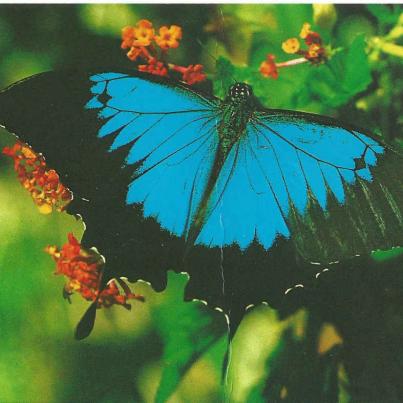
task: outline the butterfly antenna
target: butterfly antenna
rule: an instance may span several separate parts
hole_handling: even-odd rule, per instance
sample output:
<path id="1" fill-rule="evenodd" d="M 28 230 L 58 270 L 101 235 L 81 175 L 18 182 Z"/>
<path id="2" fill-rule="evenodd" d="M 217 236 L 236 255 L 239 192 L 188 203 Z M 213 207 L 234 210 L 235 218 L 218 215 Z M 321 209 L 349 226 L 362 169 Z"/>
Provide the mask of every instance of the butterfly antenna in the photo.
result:
<path id="1" fill-rule="evenodd" d="M 221 7 L 219 5 L 218 9 L 220 14 L 221 20 L 221 25 L 220 23 L 222 33 L 222 37 L 225 38 L 225 19 L 223 11 Z M 230 76 L 233 84 L 235 84 L 238 82 L 232 74 Z M 225 90 L 223 81 L 221 84 L 223 92 Z M 216 42 L 216 52 L 218 48 L 218 42 Z"/>
<path id="2" fill-rule="evenodd" d="M 222 8 L 218 4 L 218 8 L 221 19 L 221 25 L 220 23 L 223 38 L 224 38 L 224 34 L 225 20 Z M 223 94 L 225 90 L 224 85 L 224 84 L 223 80 L 221 80 L 221 87 Z M 218 51 L 218 41 L 216 41 L 216 54 Z"/>
<path id="3" fill-rule="evenodd" d="M 216 57 L 208 50 L 206 45 L 202 43 L 203 42 L 199 39 L 196 40 L 196 41 L 211 59 L 216 63 L 217 63 L 217 57 Z"/>

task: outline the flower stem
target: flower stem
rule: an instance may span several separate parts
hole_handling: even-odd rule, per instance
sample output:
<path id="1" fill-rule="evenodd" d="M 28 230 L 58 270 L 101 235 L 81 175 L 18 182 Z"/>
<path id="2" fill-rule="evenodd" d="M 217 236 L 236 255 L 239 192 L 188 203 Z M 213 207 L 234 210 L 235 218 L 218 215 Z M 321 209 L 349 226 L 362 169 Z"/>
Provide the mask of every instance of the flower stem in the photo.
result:
<path id="1" fill-rule="evenodd" d="M 287 67 L 304 63 L 308 61 L 307 59 L 302 57 L 303 58 L 299 58 L 287 61 L 287 62 L 276 63 L 276 67 L 278 68 Z"/>

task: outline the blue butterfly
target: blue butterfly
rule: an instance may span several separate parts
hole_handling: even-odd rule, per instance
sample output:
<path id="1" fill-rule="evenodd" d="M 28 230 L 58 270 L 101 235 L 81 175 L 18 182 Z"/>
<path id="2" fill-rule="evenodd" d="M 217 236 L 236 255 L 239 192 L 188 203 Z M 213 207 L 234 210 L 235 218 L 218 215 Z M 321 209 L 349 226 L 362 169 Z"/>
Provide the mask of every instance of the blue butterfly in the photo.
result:
<path id="1" fill-rule="evenodd" d="M 189 299 L 198 298 L 222 309 L 238 324 L 247 306 L 265 301 L 275 305 L 288 287 L 318 272 L 318 265 L 403 244 L 402 180 L 399 174 L 403 165 L 401 154 L 371 134 L 326 117 L 300 112 L 264 109 L 247 83 L 235 83 L 224 100 L 202 94 L 185 85 L 137 72 L 126 73 L 102 72 L 93 74 L 73 73 L 44 73 L 11 86 L 0 94 L 0 122 L 46 156 L 49 165 L 57 169 L 66 185 L 73 191 L 74 199 L 69 212 L 82 215 L 87 227 L 83 240 L 84 245 L 97 247 L 106 259 L 105 281 L 117 276 L 148 280 L 157 291 L 166 288 L 166 270 L 186 271 L 191 275 L 185 296 Z"/>

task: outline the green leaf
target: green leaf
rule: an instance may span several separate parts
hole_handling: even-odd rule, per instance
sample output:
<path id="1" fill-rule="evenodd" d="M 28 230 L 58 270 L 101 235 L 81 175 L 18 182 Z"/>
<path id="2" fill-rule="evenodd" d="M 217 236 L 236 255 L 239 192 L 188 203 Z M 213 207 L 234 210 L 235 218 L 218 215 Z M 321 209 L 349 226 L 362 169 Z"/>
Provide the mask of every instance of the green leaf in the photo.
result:
<path id="1" fill-rule="evenodd" d="M 138 15 L 130 5 L 126 4 L 86 4 L 79 7 L 80 8 L 79 16 L 86 27 L 97 34 L 119 37 L 121 32 L 122 27 L 132 24 L 139 19 L 141 15 L 141 11 L 137 9 Z"/>
<path id="2" fill-rule="evenodd" d="M 333 108 L 339 107 L 347 103 L 356 95 L 366 89 L 372 80 L 370 68 L 367 55 L 365 51 L 366 44 L 364 35 L 359 35 L 353 41 L 349 47 L 338 52 L 325 64 L 320 66 L 316 69 L 312 68 L 311 73 L 307 80 L 307 84 L 313 97 L 318 98 L 325 104 Z"/>
<path id="3" fill-rule="evenodd" d="M 392 24 L 396 23 L 399 17 L 402 12 L 402 8 L 401 5 L 392 5 L 372 4 L 368 4 L 366 7 L 371 14 L 378 19 L 379 22 L 387 24 Z"/>
<path id="4" fill-rule="evenodd" d="M 233 83 L 232 78 L 234 75 L 235 70 L 235 66 L 231 62 L 230 60 L 224 57 L 220 56 L 216 63 L 216 71 L 214 79 L 214 93 L 218 98 L 224 99 L 227 93 L 227 91 L 231 84 Z"/>
<path id="5" fill-rule="evenodd" d="M 222 99 L 226 96 L 229 86 L 236 82 L 246 82 L 252 86 L 254 93 L 265 107 L 270 108 L 299 109 L 305 105 L 300 105 L 298 100 L 300 92 L 304 90 L 306 78 L 310 72 L 310 66 L 298 66 L 298 72 L 288 69 L 281 70 L 281 77 L 277 80 L 263 77 L 260 73 L 258 67 L 238 66 L 233 64 L 227 59 L 222 57 L 218 60 L 217 67 L 217 71 L 214 82 L 215 95 Z M 305 96 L 305 101 L 310 101 L 308 96 Z"/>
<path id="6" fill-rule="evenodd" d="M 379 262 L 387 261 L 398 257 L 403 255 L 403 247 L 397 247 L 392 249 L 384 251 L 382 250 L 376 251 L 371 254 L 372 259 Z"/>
<path id="7" fill-rule="evenodd" d="M 367 55 L 365 50 L 366 46 L 365 35 L 359 35 L 354 39 L 349 48 L 345 60 L 345 68 L 343 80 L 343 88 L 353 96 L 354 95 L 365 90 L 372 81 L 371 73 Z"/>
<path id="8" fill-rule="evenodd" d="M 183 289 L 187 280 L 187 275 L 178 275 L 170 272 L 167 291 L 169 300 L 155 310 L 155 324 L 163 340 L 164 350 L 163 354 L 164 368 L 155 401 L 159 403 L 166 401 L 176 389 L 186 373 L 195 362 L 222 337 L 226 329 L 223 315 L 217 312 L 213 312 L 199 302 L 183 302 Z M 225 351 L 221 352 L 221 366 Z"/>
<path id="9" fill-rule="evenodd" d="M 249 403 L 260 403 L 293 402 L 300 401 L 302 395 L 304 402 L 323 402 L 334 403 L 338 402 L 339 385 L 340 381 L 338 373 L 340 360 L 340 346 L 335 346 L 325 353 L 319 354 L 317 350 L 317 342 L 323 323 L 321 318 L 312 314 L 307 315 L 296 315 L 288 319 L 288 324 L 285 328 L 279 341 L 273 349 L 266 362 L 266 368 L 267 376 L 255 385 L 251 390 L 246 400 Z M 295 331 L 299 329 L 300 335 Z"/>

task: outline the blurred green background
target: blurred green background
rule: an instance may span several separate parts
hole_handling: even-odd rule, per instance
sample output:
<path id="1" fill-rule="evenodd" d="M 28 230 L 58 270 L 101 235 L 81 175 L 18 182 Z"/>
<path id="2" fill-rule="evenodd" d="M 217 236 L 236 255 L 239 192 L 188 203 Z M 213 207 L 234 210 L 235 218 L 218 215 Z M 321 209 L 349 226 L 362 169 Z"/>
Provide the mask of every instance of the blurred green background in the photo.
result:
<path id="1" fill-rule="evenodd" d="M 0 160 L 0 280 L 0 312 L 1 332 L 0 355 L 0 402 L 209 402 L 229 401 L 240 402 L 288 401 L 293 402 L 359 401 L 341 360 L 333 358 L 341 340 L 332 326 L 312 317 L 309 311 L 301 310 L 281 320 L 276 312 L 266 307 L 255 309 L 242 323 L 231 347 L 229 372 L 222 388 L 222 366 L 227 347 L 225 321 L 222 315 L 196 303 L 183 303 L 181 299 L 187 276 L 170 274 L 168 290 L 158 295 L 145 284 L 133 285 L 135 292 L 145 295 L 147 303 L 134 303 L 131 313 L 119 307 L 99 311 L 94 332 L 88 339 L 78 342 L 73 340 L 74 328 L 88 304 L 75 295 L 70 306 L 62 297 L 63 278 L 53 276 L 54 262 L 43 252 L 46 245 L 63 245 L 69 231 L 80 237 L 83 231 L 82 224 L 66 214 L 41 215 L 26 192 L 18 183 L 9 159 L 3 156 Z M 183 28 L 183 39 L 179 48 L 170 52 L 170 61 L 184 65 L 200 63 L 205 66 L 217 95 L 224 95 L 226 83 L 233 78 L 250 82 L 266 107 L 304 110 L 334 116 L 371 130 L 396 143 L 402 142 L 403 38 L 403 19 L 401 6 L 368 5 L 221 5 L 0 5 L 0 88 L 27 76 L 47 70 L 104 66 L 135 68 L 120 48 L 120 32 L 122 27 L 135 24 L 139 19 L 150 19 L 155 26 L 176 24 Z M 278 62 L 293 59 L 281 51 L 282 40 L 297 36 L 304 22 L 309 22 L 322 36 L 334 55 L 329 62 L 320 66 L 303 65 L 282 69 L 278 80 L 265 79 L 257 71 L 268 53 L 275 53 Z M 308 391 L 293 380 L 302 393 L 297 401 L 284 381 L 294 366 L 296 378 L 307 370 L 313 376 L 312 383 L 321 386 Z M 0 147 L 13 144 L 14 137 L 1 129 Z M 297 359 L 299 342 L 311 346 L 304 359 Z M 383 402 L 402 401 L 400 393 L 391 394 L 385 390 Z M 399 311 L 392 316 L 397 328 L 403 330 L 402 316 Z M 319 363 L 313 373 L 305 358 Z M 313 335 L 305 329 L 316 329 Z"/>

